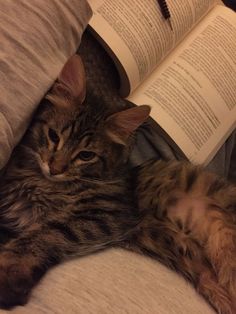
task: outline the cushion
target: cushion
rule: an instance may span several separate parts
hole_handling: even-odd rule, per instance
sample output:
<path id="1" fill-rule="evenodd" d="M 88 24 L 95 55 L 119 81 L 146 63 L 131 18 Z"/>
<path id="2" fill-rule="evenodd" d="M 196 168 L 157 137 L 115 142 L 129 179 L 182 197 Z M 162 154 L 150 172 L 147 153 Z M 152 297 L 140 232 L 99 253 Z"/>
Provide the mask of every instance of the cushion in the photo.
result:
<path id="1" fill-rule="evenodd" d="M 195 314 L 203 313 L 206 314 L 214 314 L 215 312 L 195 290 L 192 286 L 181 277 L 154 260 L 120 249 L 112 249 L 74 260 L 63 264 L 53 269 L 46 275 L 38 286 L 34 289 L 29 303 L 23 307 L 19 306 L 13 309 L 10 313 L 15 314 L 93 314 Z M 0 314 L 9 314 L 9 311 L 0 310 Z"/>
<path id="2" fill-rule="evenodd" d="M 0 71 L 0 169 L 4 166 L 8 159 L 14 146 L 19 142 L 27 127 L 32 114 L 40 100 L 55 80 L 67 59 L 76 52 L 80 42 L 82 33 L 86 26 L 91 15 L 91 9 L 85 0 L 72 0 L 68 1 L 56 0 L 19 0 L 15 1 L 7 0 L 0 0 Z"/>

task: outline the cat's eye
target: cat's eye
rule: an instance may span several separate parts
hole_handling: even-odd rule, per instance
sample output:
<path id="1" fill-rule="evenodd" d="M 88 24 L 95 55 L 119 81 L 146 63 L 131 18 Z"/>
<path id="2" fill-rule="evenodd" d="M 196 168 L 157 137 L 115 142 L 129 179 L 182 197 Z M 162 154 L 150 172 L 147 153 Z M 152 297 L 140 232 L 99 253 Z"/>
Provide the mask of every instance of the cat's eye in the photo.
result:
<path id="1" fill-rule="evenodd" d="M 95 159 L 93 158 L 97 155 L 93 152 L 91 151 L 79 151 L 81 152 L 77 155 L 77 159 L 78 158 L 83 161 L 89 161 L 93 159 Z"/>
<path id="2" fill-rule="evenodd" d="M 56 131 L 50 128 L 48 130 L 48 135 L 50 139 L 53 143 L 58 144 L 60 140 L 60 138 L 56 132 Z"/>

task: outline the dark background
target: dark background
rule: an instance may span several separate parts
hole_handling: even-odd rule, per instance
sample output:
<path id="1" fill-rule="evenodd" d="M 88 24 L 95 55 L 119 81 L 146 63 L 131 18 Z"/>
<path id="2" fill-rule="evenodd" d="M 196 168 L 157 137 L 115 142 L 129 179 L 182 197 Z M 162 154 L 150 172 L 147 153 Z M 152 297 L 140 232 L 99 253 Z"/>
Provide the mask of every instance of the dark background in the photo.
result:
<path id="1" fill-rule="evenodd" d="M 230 7 L 236 11 L 236 0 L 223 0 L 225 4 L 226 5 Z"/>

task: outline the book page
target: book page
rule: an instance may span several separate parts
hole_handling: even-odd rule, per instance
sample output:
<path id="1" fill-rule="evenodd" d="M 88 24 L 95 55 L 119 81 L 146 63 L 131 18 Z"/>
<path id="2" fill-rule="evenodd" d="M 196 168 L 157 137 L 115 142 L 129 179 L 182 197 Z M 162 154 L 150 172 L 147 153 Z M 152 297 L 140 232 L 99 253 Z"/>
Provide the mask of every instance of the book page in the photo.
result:
<path id="1" fill-rule="evenodd" d="M 152 108 L 151 115 L 191 161 L 197 163 L 208 163 L 236 125 L 236 13 L 225 7 L 217 6 L 208 14 L 207 19 L 203 19 L 193 31 L 161 65 L 128 99 L 136 104 L 150 104 Z"/>
<path id="2" fill-rule="evenodd" d="M 168 0 L 168 5 L 171 16 L 172 31 L 169 24 L 162 16 L 157 0 L 88 0 L 93 10 L 94 14 L 89 24 L 97 34 L 105 43 L 117 58 L 115 61 L 119 61 L 118 70 L 121 69 L 120 75 L 124 77 L 121 81 L 121 95 L 126 96 L 140 84 L 164 58 L 190 30 L 209 10 L 214 4 L 216 0 Z"/>

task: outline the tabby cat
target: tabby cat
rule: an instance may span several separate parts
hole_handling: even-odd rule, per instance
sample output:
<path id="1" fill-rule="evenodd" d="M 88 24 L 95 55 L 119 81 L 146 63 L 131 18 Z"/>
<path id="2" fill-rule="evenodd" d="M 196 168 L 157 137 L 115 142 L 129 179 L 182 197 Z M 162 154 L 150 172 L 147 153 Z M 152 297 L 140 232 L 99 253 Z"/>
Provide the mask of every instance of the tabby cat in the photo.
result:
<path id="1" fill-rule="evenodd" d="M 73 56 L 66 64 L 47 99 L 41 104 L 32 124 L 22 141 L 15 150 L 1 180 L 0 187 L 0 228 L 1 232 L 0 261 L 0 306 L 7 308 L 27 302 L 30 291 L 49 267 L 60 262 L 69 256 L 84 255 L 105 248 L 125 239 L 129 233 L 137 223 L 138 214 L 133 208 L 131 185 L 127 173 L 126 164 L 132 139 L 131 133 L 148 118 L 150 110 L 148 106 L 128 109 L 117 113 L 109 113 L 104 105 L 84 102 L 85 92 L 85 76 L 83 66 L 79 56 Z"/>
<path id="2" fill-rule="evenodd" d="M 126 243 L 127 248 L 153 257 L 165 265 L 180 273 L 196 287 L 197 291 L 206 298 L 218 313 L 236 314 L 236 187 L 215 175 L 208 172 L 199 166 L 194 166 L 190 163 L 177 161 L 150 161 L 139 167 L 135 180 L 136 197 L 142 216 L 139 223 Z"/>
<path id="3" fill-rule="evenodd" d="M 75 55 L 66 64 L 52 90 L 40 106 L 32 124 L 21 143 L 15 150 L 0 182 L 0 220 L 1 226 L 0 277 L 0 303 L 2 307 L 9 307 L 27 302 L 31 290 L 48 268 L 71 256 L 88 254 L 107 247 L 117 245 L 145 254 L 157 259 L 169 267 L 183 274 L 212 305 L 220 313 L 236 313 L 235 297 L 236 293 L 236 229 L 235 224 L 236 188 L 218 177 L 188 163 L 178 162 L 150 161 L 133 172 L 128 171 L 127 161 L 133 141 L 132 133 L 148 118 L 150 110 L 148 106 L 141 106 L 114 113 L 110 112 L 104 104 L 84 100 L 85 96 L 85 77 L 81 59 Z"/>

